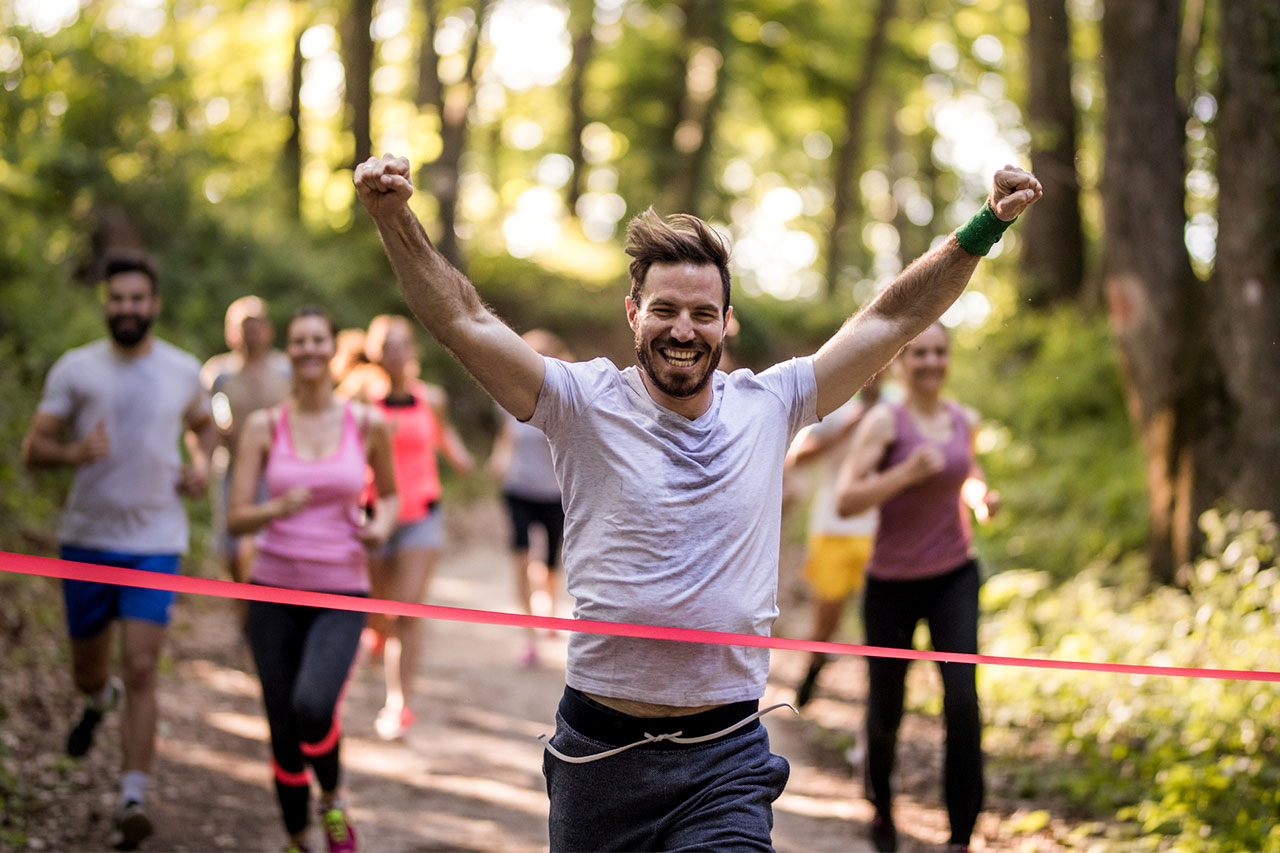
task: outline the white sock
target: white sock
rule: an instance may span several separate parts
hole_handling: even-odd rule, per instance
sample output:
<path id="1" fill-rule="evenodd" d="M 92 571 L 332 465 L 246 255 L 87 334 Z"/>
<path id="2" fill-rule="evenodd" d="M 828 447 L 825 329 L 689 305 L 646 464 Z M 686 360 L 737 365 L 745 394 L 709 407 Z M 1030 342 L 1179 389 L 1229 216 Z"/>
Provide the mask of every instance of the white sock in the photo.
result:
<path id="1" fill-rule="evenodd" d="M 114 684 L 112 679 L 108 678 L 102 689 L 97 694 L 90 694 L 87 700 L 90 707 L 100 711 L 106 710 L 110 705 L 112 701 Z"/>
<path id="2" fill-rule="evenodd" d="M 143 802 L 149 785 L 149 774 L 141 771 L 127 771 L 122 774 L 121 781 L 121 795 L 120 799 L 122 805 L 130 801 Z"/>

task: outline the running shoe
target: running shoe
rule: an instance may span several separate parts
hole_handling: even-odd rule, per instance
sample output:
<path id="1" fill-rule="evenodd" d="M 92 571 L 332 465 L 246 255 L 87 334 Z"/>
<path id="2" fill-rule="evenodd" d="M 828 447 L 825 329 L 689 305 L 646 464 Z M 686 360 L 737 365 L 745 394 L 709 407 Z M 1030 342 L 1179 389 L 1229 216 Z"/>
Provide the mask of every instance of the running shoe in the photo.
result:
<path id="1" fill-rule="evenodd" d="M 117 706 L 122 689 L 122 683 L 118 677 L 112 676 L 108 680 L 109 699 L 100 706 L 86 700 L 80 717 L 68 735 L 66 743 L 66 751 L 69 756 L 77 758 L 85 756 L 92 745 L 96 728 L 106 714 Z"/>
<path id="2" fill-rule="evenodd" d="M 795 701 L 797 708 L 802 708 L 809 703 L 812 698 L 818 675 L 821 669 L 821 665 L 811 665 L 803 679 L 796 689 L 795 697 Z"/>
<path id="3" fill-rule="evenodd" d="M 153 827 L 142 806 L 138 801 L 130 800 L 123 804 L 117 811 L 113 819 L 113 829 L 109 841 L 111 847 L 117 850 L 136 850 L 141 842 L 152 834 Z"/>
<path id="4" fill-rule="evenodd" d="M 876 850 L 882 853 L 892 853 L 897 850 L 898 839 L 895 825 L 890 817 L 878 812 L 873 819 L 870 830 L 871 839 Z"/>
<path id="5" fill-rule="evenodd" d="M 520 664 L 524 667 L 531 668 L 537 665 L 538 659 L 536 644 L 534 641 L 529 641 L 520 657 Z"/>
<path id="6" fill-rule="evenodd" d="M 408 707 L 402 707 L 398 710 L 387 707 L 383 707 L 379 712 L 375 720 L 375 730 L 381 739 L 388 741 L 403 739 L 417 718 Z"/>
<path id="7" fill-rule="evenodd" d="M 322 822 L 324 827 L 329 853 L 353 853 L 358 850 L 355 830 L 347 819 L 342 803 L 338 801 L 328 808 L 321 811 Z"/>
<path id="8" fill-rule="evenodd" d="M 365 627 L 361 632 L 360 644 L 362 651 L 367 654 L 370 660 L 378 660 L 382 658 L 385 650 L 386 636 L 382 633 L 370 627 Z"/>

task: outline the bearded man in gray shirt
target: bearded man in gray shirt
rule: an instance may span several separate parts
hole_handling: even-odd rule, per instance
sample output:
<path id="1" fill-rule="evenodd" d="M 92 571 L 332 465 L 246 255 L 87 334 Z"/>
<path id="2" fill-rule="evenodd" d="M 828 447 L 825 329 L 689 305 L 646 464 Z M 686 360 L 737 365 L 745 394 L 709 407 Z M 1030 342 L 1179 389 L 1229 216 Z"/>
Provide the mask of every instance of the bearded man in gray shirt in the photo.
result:
<path id="1" fill-rule="evenodd" d="M 812 356 L 787 361 L 761 373 L 716 371 L 731 313 L 727 247 L 715 231 L 694 216 L 641 214 L 628 228 L 631 290 L 625 305 L 639 364 L 621 371 L 605 359 L 572 364 L 539 355 L 482 304 L 472 284 L 434 248 L 407 203 L 413 191 L 407 159 L 387 156 L 368 160 L 354 171 L 358 196 L 375 221 L 408 305 L 421 322 L 507 411 L 547 432 L 567 512 L 563 564 L 578 618 L 768 635 L 775 617 L 782 472 L 786 449 L 797 430 L 835 410 L 958 297 L 979 261 L 1010 221 L 1042 194 L 1039 182 L 1027 172 L 1008 166 L 996 174 L 988 202 L 967 226 L 914 263 Z M 768 650 L 573 633 L 570 642 L 565 691 L 543 765 L 550 801 L 550 841 L 552 850 L 771 849 L 772 805 L 790 772 L 786 760 L 771 753 L 758 708 L 768 670 Z"/>

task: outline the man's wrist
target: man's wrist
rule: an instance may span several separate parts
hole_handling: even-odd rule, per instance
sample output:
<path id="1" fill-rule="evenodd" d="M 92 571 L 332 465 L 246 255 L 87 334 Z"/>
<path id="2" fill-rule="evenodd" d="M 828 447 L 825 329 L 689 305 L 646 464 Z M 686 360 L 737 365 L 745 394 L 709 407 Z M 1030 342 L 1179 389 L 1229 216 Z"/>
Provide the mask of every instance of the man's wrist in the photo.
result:
<path id="1" fill-rule="evenodd" d="M 985 257 L 1007 229 L 1016 219 L 1006 221 L 999 218 L 991 206 L 989 200 L 984 202 L 982 208 L 964 225 L 955 232 L 956 241 L 969 253 L 981 257 Z"/>

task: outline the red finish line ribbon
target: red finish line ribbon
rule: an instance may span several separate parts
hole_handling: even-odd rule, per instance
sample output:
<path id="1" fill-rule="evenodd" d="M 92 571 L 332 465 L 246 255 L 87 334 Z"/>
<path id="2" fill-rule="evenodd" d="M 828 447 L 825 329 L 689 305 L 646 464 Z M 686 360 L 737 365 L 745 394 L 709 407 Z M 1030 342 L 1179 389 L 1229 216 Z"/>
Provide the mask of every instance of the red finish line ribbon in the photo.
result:
<path id="1" fill-rule="evenodd" d="M 529 615 L 435 605 L 420 604 L 264 586 L 67 561 L 0 551 L 0 571 L 44 577 L 87 581 L 200 595 L 470 623 L 539 628 L 670 641 L 753 647 L 869 657 L 1141 675 L 1186 677 L 1245 681 L 1280 682 L 1280 672 L 1075 661 L 890 648 L 684 628 Z"/>

